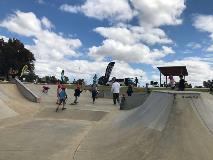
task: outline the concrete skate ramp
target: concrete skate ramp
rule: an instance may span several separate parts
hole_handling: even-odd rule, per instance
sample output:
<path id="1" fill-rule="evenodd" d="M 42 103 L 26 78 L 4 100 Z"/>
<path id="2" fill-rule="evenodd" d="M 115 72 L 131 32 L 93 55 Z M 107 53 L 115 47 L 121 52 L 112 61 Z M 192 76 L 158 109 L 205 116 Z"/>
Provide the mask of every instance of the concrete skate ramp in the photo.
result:
<path id="1" fill-rule="evenodd" d="M 108 121 L 104 121 L 93 130 L 92 130 L 81 144 L 76 151 L 73 159 L 78 160 L 146 160 L 199 160 L 203 159 L 208 160 L 213 160 L 213 136 L 210 131 L 208 125 L 204 123 L 202 115 L 198 113 L 194 106 L 194 102 L 201 101 L 200 93 L 180 92 L 156 92 L 151 94 L 143 105 L 129 112 L 123 112 L 119 115 L 112 115 L 108 117 Z M 198 105 L 204 105 L 202 103 Z"/>
<path id="2" fill-rule="evenodd" d="M 18 90 L 16 85 L 14 84 L 0 84 L 0 120 L 2 120 L 8 118 L 15 117 L 19 115 L 29 115 L 36 111 L 37 107 L 36 106 L 38 105 L 33 104 L 27 100 L 22 96 Z"/>
<path id="3" fill-rule="evenodd" d="M 15 78 L 14 81 L 16 83 L 17 87 L 22 95 L 27 99 L 30 101 L 38 103 L 40 102 L 40 97 L 39 97 L 34 93 L 27 87 L 26 88 L 26 84 L 25 86 L 18 78 Z"/>
<path id="4" fill-rule="evenodd" d="M 191 103 L 193 107 L 197 112 L 201 119 L 205 125 L 211 132 L 212 134 L 213 132 L 213 96 L 207 93 L 202 93 L 201 96 L 201 98 L 199 98 L 191 100 Z"/>
<path id="5" fill-rule="evenodd" d="M 124 101 L 123 102 L 121 97 L 120 109 L 123 110 L 127 110 L 132 109 L 138 107 L 144 103 L 149 95 L 150 94 L 144 93 L 135 93 L 131 96 L 126 96 Z"/>
<path id="6" fill-rule="evenodd" d="M 10 109 L 8 105 L 6 104 L 0 99 L 0 119 L 2 119 L 15 116 L 18 115 L 14 110 Z M 1 93 L 0 91 L 0 95 L 1 97 Z"/>

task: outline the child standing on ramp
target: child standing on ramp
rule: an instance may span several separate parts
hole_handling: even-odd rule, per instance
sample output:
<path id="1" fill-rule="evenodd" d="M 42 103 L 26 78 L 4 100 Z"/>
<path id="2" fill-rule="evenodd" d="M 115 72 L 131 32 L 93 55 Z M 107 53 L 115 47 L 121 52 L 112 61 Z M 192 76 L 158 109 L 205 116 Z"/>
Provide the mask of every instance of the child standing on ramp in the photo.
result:
<path id="1" fill-rule="evenodd" d="M 62 110 L 67 109 L 65 107 L 67 96 L 67 95 L 65 91 L 66 88 L 63 86 L 62 86 L 61 90 L 62 89 L 59 94 L 59 103 L 57 108 L 56 109 L 56 113 L 58 110 L 60 105 L 63 103 L 63 105 Z"/>
<path id="2" fill-rule="evenodd" d="M 93 84 L 92 87 L 91 91 L 92 95 L 93 103 L 94 104 L 96 97 L 97 99 L 98 90 L 96 84 Z"/>
<path id="3" fill-rule="evenodd" d="M 75 99 L 73 103 L 69 104 L 72 105 L 74 105 L 78 103 L 78 100 L 77 102 L 78 98 L 78 96 L 79 98 L 82 91 L 80 89 L 80 85 L 78 84 L 75 90 L 74 95 Z"/>
<path id="4" fill-rule="evenodd" d="M 60 99 L 59 94 L 60 93 L 62 89 L 61 90 L 62 86 L 60 83 L 60 81 L 58 81 L 57 92 L 57 99 L 56 104 L 59 104 Z"/>

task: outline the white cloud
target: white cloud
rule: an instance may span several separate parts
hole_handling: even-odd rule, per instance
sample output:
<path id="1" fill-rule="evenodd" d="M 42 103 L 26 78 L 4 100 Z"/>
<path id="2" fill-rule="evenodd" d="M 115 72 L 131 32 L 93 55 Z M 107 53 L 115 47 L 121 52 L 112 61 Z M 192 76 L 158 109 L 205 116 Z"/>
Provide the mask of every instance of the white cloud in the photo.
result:
<path id="1" fill-rule="evenodd" d="M 133 44 L 137 42 L 138 42 L 139 38 L 139 37 L 136 36 L 138 35 L 134 35 L 128 28 L 122 27 L 99 27 L 93 30 L 100 34 L 106 38 L 115 40 L 121 42 L 125 44 Z"/>
<path id="2" fill-rule="evenodd" d="M 66 70 L 65 71 L 65 76 L 71 77 L 76 79 L 83 78 L 89 83 L 91 83 L 92 79 L 95 74 L 98 74 L 99 77 L 104 75 L 108 62 L 90 62 L 86 60 L 76 60 L 72 61 L 64 59 L 62 64 L 60 61 L 56 61 L 40 60 L 36 63 L 36 74 L 37 72 L 40 76 L 51 75 L 56 75 L 57 78 L 60 78 L 60 74 L 62 69 Z M 116 61 L 115 65 L 112 71 L 111 77 L 120 77 L 118 78 L 132 77 L 139 76 L 137 77 L 143 76 L 144 79 L 148 79 L 146 77 L 146 73 L 141 69 L 134 69 L 128 64 L 124 62 Z M 56 66 L 60 66 L 59 68 Z"/>
<path id="3" fill-rule="evenodd" d="M 28 36 L 33 36 L 37 35 L 42 31 L 41 22 L 35 15 L 34 13 L 30 12 L 24 13 L 26 12 L 16 11 L 15 14 L 9 16 L 4 20 L 1 22 L 0 23 L 0 27 L 4 27 L 8 29 L 9 31 L 17 33 L 21 35 Z"/>
<path id="4" fill-rule="evenodd" d="M 60 6 L 60 10 L 67 12 L 74 13 L 80 12 L 81 11 L 81 7 L 79 6 L 73 6 L 66 4 L 64 4 Z"/>
<path id="5" fill-rule="evenodd" d="M 132 1 L 124 0 L 86 0 L 84 4 L 77 6 L 73 6 L 66 4 L 63 5 L 59 8 L 64 11 L 75 13 L 81 12 L 85 14 L 86 16 L 95 18 L 101 20 L 106 19 L 110 21 L 116 22 L 116 26 L 110 27 L 98 27 L 93 30 L 102 35 L 105 39 L 100 46 L 94 46 L 89 49 L 90 55 L 100 60 L 104 58 L 104 56 L 108 54 L 112 56 L 116 59 L 130 61 L 144 62 L 144 54 L 146 57 L 151 57 L 154 55 L 159 55 L 159 58 L 154 58 L 148 61 L 148 58 L 145 58 L 145 61 L 153 62 L 154 59 L 158 59 L 163 57 L 167 54 L 163 54 L 156 50 L 158 53 L 154 52 L 154 54 L 149 51 L 149 47 L 139 43 L 146 43 L 147 45 L 164 44 L 174 44 L 174 42 L 168 37 L 164 31 L 159 27 L 163 25 L 177 25 L 182 23 L 180 17 L 182 13 L 185 8 L 185 0 L 154 0 L 150 1 L 146 0 L 130 0 Z M 131 22 L 134 16 L 138 22 L 139 26 L 128 26 L 123 23 L 126 21 Z M 149 56 L 149 52 L 152 55 L 152 56 Z M 115 46 L 118 45 L 118 48 Z M 130 54 L 131 56 L 127 55 Z"/>
<path id="6" fill-rule="evenodd" d="M 97 60 L 102 60 L 107 57 L 111 56 L 112 58 L 113 59 L 127 62 L 138 63 L 142 63 L 151 64 L 160 59 L 170 54 L 173 54 L 174 52 L 171 47 L 162 46 L 162 50 L 156 49 L 151 50 L 148 46 L 143 44 L 142 42 L 144 42 L 148 44 L 165 43 L 171 43 L 172 41 L 166 37 L 165 33 L 161 30 L 157 28 L 150 28 L 148 33 L 143 27 L 135 26 L 130 26 L 128 27 L 124 25 L 120 25 L 122 26 L 108 27 L 99 27 L 94 30 L 95 31 L 100 34 L 106 38 L 102 43 L 102 45 L 89 48 L 89 55 Z M 145 37 L 147 36 L 145 35 L 151 35 L 149 36 Z"/>
<path id="7" fill-rule="evenodd" d="M 6 43 L 9 39 L 9 38 L 5 36 L 1 35 L 0 34 L 0 39 L 3 39 Z"/>
<path id="8" fill-rule="evenodd" d="M 172 43 L 172 39 L 171 41 L 166 35 L 164 31 L 158 28 L 145 28 L 137 26 L 132 26 L 128 27 L 124 26 L 122 27 L 116 26 L 118 27 L 99 27 L 94 30 L 95 31 L 100 34 L 106 38 L 111 39 L 122 42 L 122 43 L 127 44 L 134 44 L 142 41 L 148 44 L 152 45 L 157 43 L 162 44 L 167 44 Z"/>
<path id="9" fill-rule="evenodd" d="M 50 59 L 54 60 L 58 60 L 63 59 L 64 56 L 77 56 L 77 54 L 75 50 L 76 49 L 81 46 L 81 42 L 79 39 L 75 39 L 65 38 L 51 31 L 47 30 L 48 29 L 52 27 L 53 25 L 48 19 L 43 17 L 42 20 L 38 19 L 34 13 L 30 12 L 25 13 L 20 11 L 16 11 L 15 14 L 11 15 L 0 23 L 0 26 L 3 27 L 7 28 L 9 31 L 14 32 L 23 36 L 32 37 L 35 44 L 25 46 L 29 49 L 35 54 L 35 58 L 44 60 L 45 59 L 50 60 Z"/>
<path id="10" fill-rule="evenodd" d="M 209 46 L 206 50 L 208 52 L 213 52 L 213 44 Z"/>
<path id="11" fill-rule="evenodd" d="M 173 41 L 167 37 L 167 36 L 163 30 L 159 28 L 148 28 L 135 26 L 131 28 L 132 32 L 140 37 L 141 40 L 146 43 L 149 44 L 153 45 L 157 43 L 160 44 L 169 44 L 173 43 Z"/>
<path id="12" fill-rule="evenodd" d="M 25 47 L 32 51 L 36 57 L 35 68 L 35 72 L 40 76 L 50 75 L 54 75 L 59 78 L 62 69 L 66 70 L 65 71 L 65 75 L 76 79 L 80 78 L 84 78 L 87 82 L 91 82 L 94 74 L 98 74 L 100 76 L 104 75 L 108 62 L 99 61 L 97 62 L 90 62 L 86 60 L 70 60 L 65 56 L 78 56 L 75 50 L 81 46 L 81 41 L 78 39 L 65 38 L 60 35 L 48 30 L 53 25 L 46 17 L 43 21 L 36 17 L 36 16 L 33 12 L 26 13 L 18 11 L 1 22 L 0 21 L 0 26 L 6 28 L 10 31 L 28 37 L 33 38 L 34 44 L 30 45 L 25 45 Z M 132 68 L 129 64 L 120 61 L 116 61 L 116 63 L 111 76 L 124 77 L 132 77 L 142 75 L 146 77 L 145 72 L 141 69 L 136 69 Z M 26 22 L 26 19 L 29 19 L 29 22 Z"/>
<path id="13" fill-rule="evenodd" d="M 141 25 L 144 26 L 158 27 L 162 25 L 175 25 L 183 23 L 180 17 L 183 11 L 186 7 L 185 4 L 185 0 L 151 0 L 153 1 L 145 0 L 130 0 L 132 1 L 124 0 L 90 0 L 86 0 L 86 1 L 83 5 L 75 6 L 70 5 L 66 4 L 61 5 L 60 8 L 61 10 L 73 13 L 81 12 L 85 14 L 86 16 L 96 18 L 100 20 L 106 19 L 120 21 L 124 21 L 131 20 L 134 16 L 138 16 Z M 132 7 L 129 6 L 131 5 Z"/>
<path id="14" fill-rule="evenodd" d="M 186 1 L 184 0 L 151 0 L 153 1 L 147 0 L 131 0 L 132 4 L 136 10 L 137 10 L 140 21 L 141 26 L 156 27 L 163 25 L 177 25 L 182 23 L 182 21 L 180 18 L 181 15 L 183 11 L 186 7 L 184 2 Z"/>
<path id="15" fill-rule="evenodd" d="M 61 10 L 73 13 L 81 12 L 85 14 L 86 16 L 95 18 L 100 20 L 107 19 L 111 20 L 112 21 L 126 21 L 131 20 L 134 15 L 134 14 L 129 5 L 128 0 L 86 0 L 86 2 L 82 5 L 78 6 L 74 6 L 66 4 L 61 5 L 60 8 Z"/>
<path id="16" fill-rule="evenodd" d="M 209 32 L 210 34 L 210 36 L 213 40 L 213 15 L 198 15 L 194 17 L 194 22 L 193 24 L 195 28 L 200 29 L 198 30 L 205 32 Z"/>
<path id="17" fill-rule="evenodd" d="M 99 27 L 94 30 L 101 35 L 106 38 L 100 46 L 94 46 L 89 49 L 89 55 L 99 60 L 103 60 L 105 57 L 110 56 L 114 59 L 121 60 L 126 62 L 130 62 L 152 64 L 164 57 L 170 54 L 175 53 L 171 47 L 162 46 L 162 49 L 151 49 L 146 45 L 163 44 L 169 44 L 174 43 L 171 39 L 167 37 L 166 33 L 159 27 L 163 25 L 177 25 L 182 23 L 182 20 L 180 18 L 181 14 L 185 8 L 185 0 L 175 0 L 171 1 L 167 0 L 164 1 L 160 0 L 153 0 L 152 2 L 147 0 L 133 0 L 130 1 L 132 8 L 134 14 L 139 21 L 140 26 L 129 26 L 120 23 L 116 26 L 105 28 L 107 27 Z"/>
<path id="18" fill-rule="evenodd" d="M 193 22 L 194 27 L 203 32 L 207 32 L 209 33 L 209 37 L 210 37 L 212 41 L 213 39 L 213 15 L 198 15 L 194 17 L 194 24 Z M 206 51 L 209 52 L 213 52 L 213 44 L 212 44 L 208 47 L 207 47 Z"/>
<path id="19" fill-rule="evenodd" d="M 54 28 L 54 25 L 45 17 L 44 16 L 41 20 L 41 22 L 44 26 L 45 28 L 49 29 Z"/>
<path id="20" fill-rule="evenodd" d="M 132 44 L 124 44 L 119 41 L 108 39 L 106 40 L 104 40 L 102 45 L 97 47 L 95 46 L 91 47 L 89 50 L 89 55 L 93 57 L 97 60 L 103 60 L 104 57 L 108 56 L 112 56 L 113 58 L 114 59 L 123 61 L 128 62 L 141 63 L 152 64 L 153 62 L 162 58 L 169 54 L 173 54 L 175 52 L 169 47 L 164 46 L 163 45 L 162 50 L 155 49 L 151 51 L 148 46 L 144 45 L 140 43 Z"/>

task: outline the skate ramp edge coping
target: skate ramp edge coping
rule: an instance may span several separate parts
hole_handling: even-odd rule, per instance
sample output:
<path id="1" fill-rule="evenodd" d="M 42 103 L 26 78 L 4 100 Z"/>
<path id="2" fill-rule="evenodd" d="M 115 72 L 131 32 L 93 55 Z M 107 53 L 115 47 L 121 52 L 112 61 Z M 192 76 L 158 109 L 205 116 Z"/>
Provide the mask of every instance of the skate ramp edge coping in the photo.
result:
<path id="1" fill-rule="evenodd" d="M 171 91 L 167 90 L 163 91 L 158 90 L 155 90 L 151 92 L 160 93 L 165 93 L 170 94 L 177 95 L 177 94 L 186 96 L 189 95 L 198 95 L 196 96 L 201 95 L 201 92 L 191 91 Z"/>
<path id="2" fill-rule="evenodd" d="M 34 93 L 27 87 L 17 78 L 14 79 L 14 80 L 17 87 L 21 94 L 27 99 L 32 102 L 39 103 L 40 103 L 40 99 L 41 101 L 40 97 L 39 97 Z"/>

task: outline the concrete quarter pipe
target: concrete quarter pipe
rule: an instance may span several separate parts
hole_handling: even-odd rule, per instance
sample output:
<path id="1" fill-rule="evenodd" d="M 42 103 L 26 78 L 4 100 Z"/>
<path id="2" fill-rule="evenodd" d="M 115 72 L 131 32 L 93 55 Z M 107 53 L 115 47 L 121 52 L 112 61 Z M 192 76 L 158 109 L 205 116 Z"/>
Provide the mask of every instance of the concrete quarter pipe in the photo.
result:
<path id="1" fill-rule="evenodd" d="M 210 126 L 200 116 L 209 111 L 202 111 L 202 114 L 197 113 L 195 104 L 199 101 L 201 102 L 201 98 L 199 93 L 172 92 L 168 93 L 162 92 L 155 92 L 157 93 L 152 93 L 144 104 L 130 113 L 126 113 L 126 118 L 122 115 L 117 116 L 116 119 L 122 117 L 120 121 L 114 121 L 111 123 L 106 123 L 100 126 L 99 126 L 90 133 L 81 145 L 75 155 L 75 160 L 90 160 L 94 159 L 115 160 L 179 160 L 199 160 L 203 159 L 208 160 L 213 160 L 213 136 L 209 130 Z M 204 107 L 205 103 L 199 103 L 200 107 Z"/>

